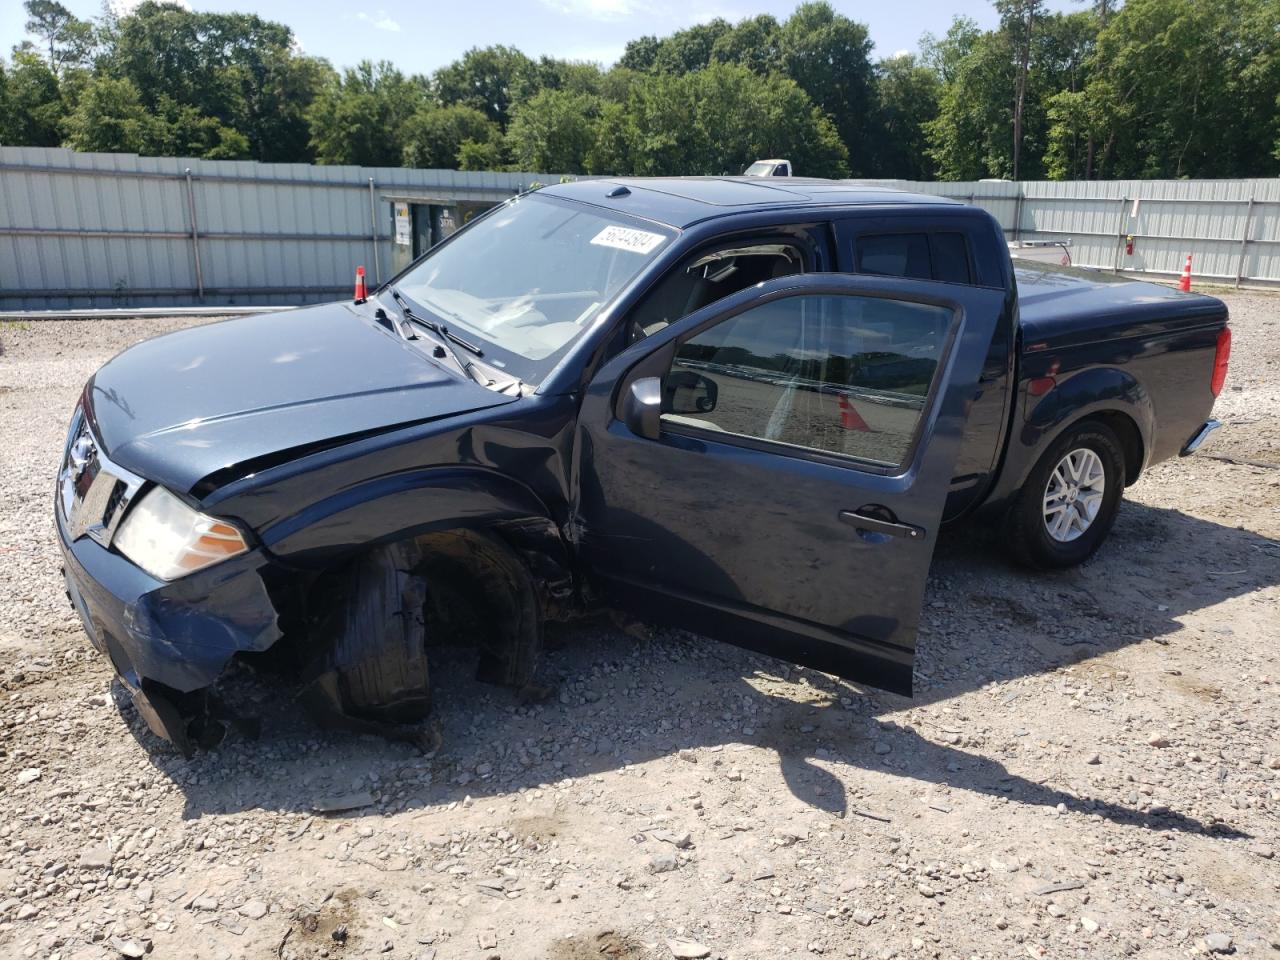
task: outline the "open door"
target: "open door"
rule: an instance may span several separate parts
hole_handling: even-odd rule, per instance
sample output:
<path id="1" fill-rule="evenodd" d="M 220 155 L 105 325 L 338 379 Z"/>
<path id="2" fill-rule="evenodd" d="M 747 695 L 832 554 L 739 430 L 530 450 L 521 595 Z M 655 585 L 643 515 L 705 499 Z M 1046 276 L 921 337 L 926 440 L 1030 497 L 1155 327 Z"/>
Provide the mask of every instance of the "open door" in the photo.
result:
<path id="1" fill-rule="evenodd" d="M 699 311 L 634 345 L 602 368 L 588 390 L 578 423 L 576 520 L 586 561 L 606 599 L 646 620 L 674 625 L 898 693 L 910 694 L 916 630 L 927 573 L 967 414 L 997 325 L 1010 323 L 1002 290 L 895 278 L 819 274 L 787 277 L 757 285 Z"/>

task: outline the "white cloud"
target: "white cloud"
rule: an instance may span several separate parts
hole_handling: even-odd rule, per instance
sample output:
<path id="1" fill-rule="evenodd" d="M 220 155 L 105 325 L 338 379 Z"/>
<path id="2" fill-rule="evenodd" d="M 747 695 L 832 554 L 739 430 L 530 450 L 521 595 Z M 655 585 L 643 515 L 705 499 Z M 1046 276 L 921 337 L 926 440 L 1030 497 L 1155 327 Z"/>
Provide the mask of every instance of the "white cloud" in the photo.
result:
<path id="1" fill-rule="evenodd" d="M 595 20 L 617 20 L 629 17 L 643 9 L 643 4 L 632 0 L 543 0 L 544 5 L 559 13 Z"/>
<path id="2" fill-rule="evenodd" d="M 371 15 L 365 12 L 356 13 L 356 19 L 363 21 L 371 25 L 376 29 L 391 32 L 400 32 L 401 28 L 400 24 L 389 16 L 385 10 L 379 10 L 375 15 Z"/>
<path id="3" fill-rule="evenodd" d="M 912 51 L 908 49 L 902 49 L 895 51 L 892 55 L 892 59 L 896 59 L 907 56 L 911 55 Z"/>
<path id="4" fill-rule="evenodd" d="M 133 13 L 143 0 L 109 0 L 108 5 L 112 13 L 119 17 L 127 16 Z M 173 3 L 187 10 L 191 10 L 192 8 L 188 0 L 166 0 L 166 2 Z"/>

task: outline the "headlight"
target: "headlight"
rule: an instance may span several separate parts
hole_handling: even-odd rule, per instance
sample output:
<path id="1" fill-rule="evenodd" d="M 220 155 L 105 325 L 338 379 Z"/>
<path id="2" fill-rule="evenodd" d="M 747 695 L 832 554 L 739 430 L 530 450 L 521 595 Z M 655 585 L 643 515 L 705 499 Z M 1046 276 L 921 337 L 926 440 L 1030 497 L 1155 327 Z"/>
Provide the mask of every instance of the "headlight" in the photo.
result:
<path id="1" fill-rule="evenodd" d="M 113 545 L 133 562 L 159 580 L 172 580 L 249 550 L 240 530 L 227 523 L 197 512 L 163 488 L 155 487 L 133 506 L 114 537 Z"/>

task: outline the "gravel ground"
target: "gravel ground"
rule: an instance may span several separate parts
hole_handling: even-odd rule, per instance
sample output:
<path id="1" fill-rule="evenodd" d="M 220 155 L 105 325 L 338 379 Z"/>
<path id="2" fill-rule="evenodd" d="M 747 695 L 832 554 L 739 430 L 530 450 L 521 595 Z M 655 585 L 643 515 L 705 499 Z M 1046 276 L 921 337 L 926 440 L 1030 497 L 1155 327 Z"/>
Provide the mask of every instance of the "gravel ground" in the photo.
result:
<path id="1" fill-rule="evenodd" d="M 10 957 L 357 958 L 519 958 L 1042 957 L 1280 956 L 1280 726 L 1280 468 L 1280 295 L 1228 294 L 1236 337 L 1233 368 L 1217 412 L 1228 424 L 1208 455 L 1161 465 L 1130 490 L 1110 544 L 1083 569 L 1045 577 L 1012 570 L 979 530 L 956 531 L 938 546 L 922 625 L 915 701 L 870 691 L 675 631 L 635 637 L 590 624 L 559 632 L 542 674 L 560 690 L 551 703 L 520 707 L 507 692 L 473 683 L 461 654 L 435 664 L 443 746 L 433 758 L 378 739 L 315 730 L 274 686 L 237 676 L 237 695 L 255 703 L 266 732 L 185 761 L 150 735 L 130 707 L 120 707 L 105 660 L 92 653 L 63 595 L 51 516 L 51 492 L 67 419 L 83 380 L 116 350 L 184 321 L 55 322 L 0 328 L 0 956 Z M 327 816 L 312 808 L 335 800 L 356 808 Z"/>

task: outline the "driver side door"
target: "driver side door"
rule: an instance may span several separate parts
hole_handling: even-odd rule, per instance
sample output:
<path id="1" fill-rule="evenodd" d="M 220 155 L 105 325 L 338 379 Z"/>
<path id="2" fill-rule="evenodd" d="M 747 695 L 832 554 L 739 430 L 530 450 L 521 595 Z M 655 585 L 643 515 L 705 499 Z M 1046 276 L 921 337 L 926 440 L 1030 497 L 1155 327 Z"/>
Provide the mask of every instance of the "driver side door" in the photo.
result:
<path id="1" fill-rule="evenodd" d="M 770 280 L 698 311 L 624 351 L 599 371 L 583 400 L 576 447 L 576 523 L 583 557 L 595 585 L 608 601 L 646 620 L 666 623 L 895 692 L 910 694 L 916 630 L 927 573 L 965 421 L 992 335 L 1007 318 L 1003 290 L 895 278 L 819 274 Z"/>

